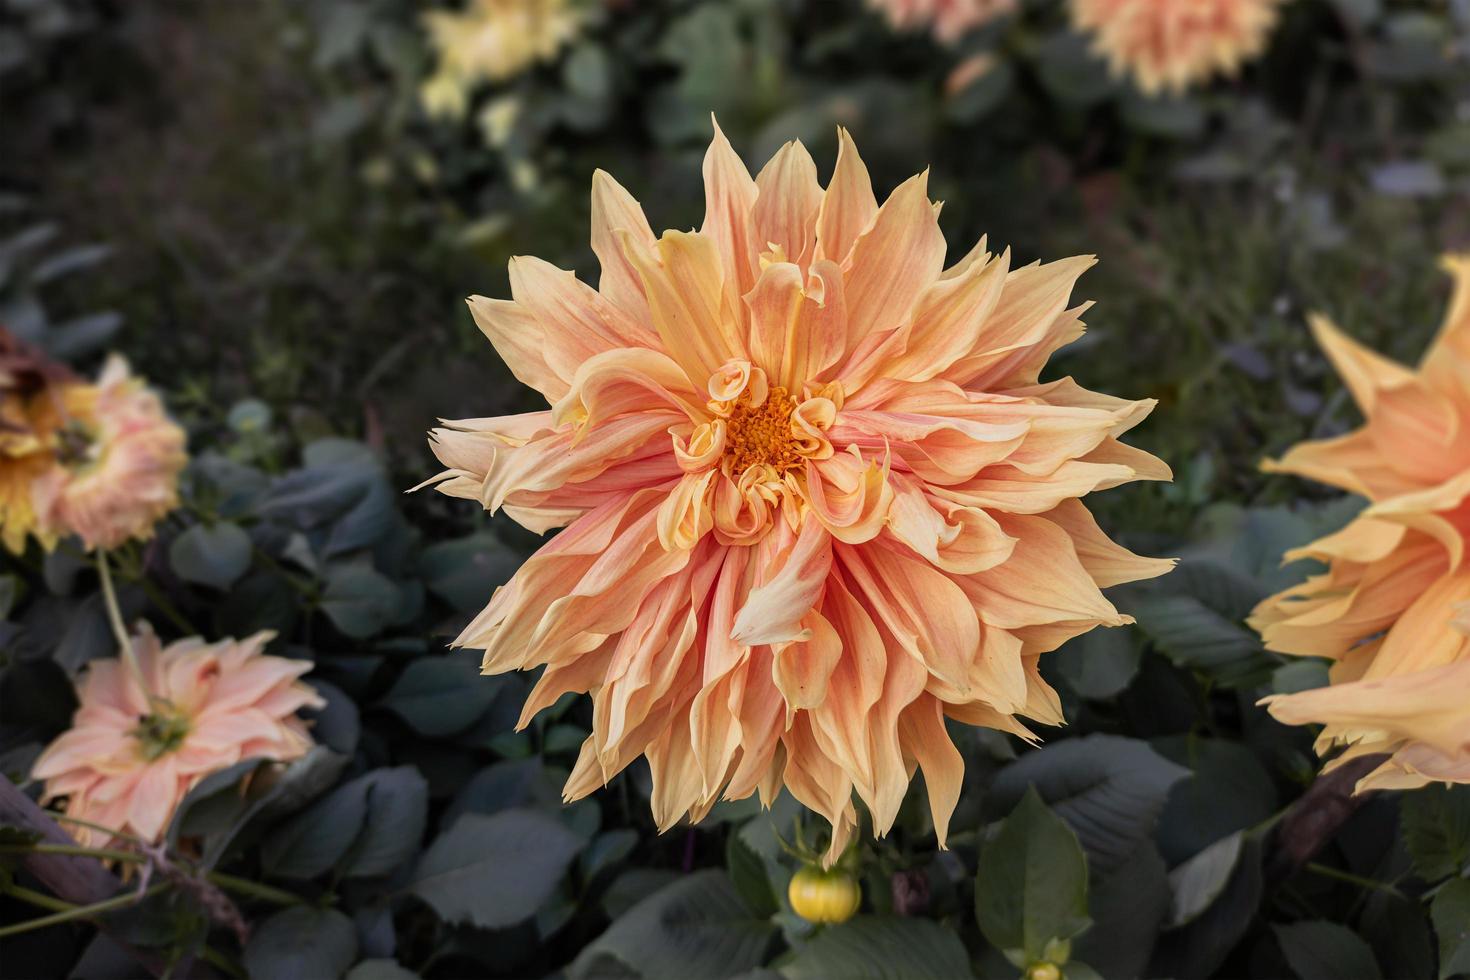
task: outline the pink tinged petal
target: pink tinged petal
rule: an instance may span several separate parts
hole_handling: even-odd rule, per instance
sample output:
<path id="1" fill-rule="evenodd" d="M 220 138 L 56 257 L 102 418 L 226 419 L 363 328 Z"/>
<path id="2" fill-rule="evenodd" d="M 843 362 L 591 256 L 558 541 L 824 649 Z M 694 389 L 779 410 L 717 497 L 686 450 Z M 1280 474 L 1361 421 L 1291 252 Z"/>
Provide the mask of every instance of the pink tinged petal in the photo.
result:
<path id="1" fill-rule="evenodd" d="M 166 754 L 145 768 L 131 794 L 128 810 L 128 823 L 137 834 L 150 842 L 158 840 L 166 827 L 181 796 L 181 783 L 173 760 Z"/>
<path id="2" fill-rule="evenodd" d="M 1080 562 L 1100 588 L 1158 577 L 1172 570 L 1177 563 L 1177 559 L 1155 559 L 1137 555 L 1115 543 L 1103 533 L 1091 513 L 1080 500 L 1067 500 L 1043 516 L 1065 530 L 1070 536 Z"/>
<path id="3" fill-rule="evenodd" d="M 672 827 L 684 816 L 697 806 L 705 791 L 689 730 L 687 706 L 648 747 L 646 753 L 652 778 L 650 808 L 659 832 L 663 833 Z"/>
<path id="4" fill-rule="evenodd" d="M 1095 256 L 1075 256 L 1044 264 L 1039 263 L 1009 272 L 998 303 L 967 356 L 951 364 L 943 376 L 974 390 L 1000 390 L 1018 371 L 1040 369 L 1053 350 L 1081 335 L 1080 317 L 1090 304 L 1069 311 L 1068 304 L 1078 278 L 1096 263 Z"/>
<path id="5" fill-rule="evenodd" d="M 705 187 L 706 211 L 701 233 L 713 246 L 720 275 L 716 282 L 723 293 L 724 306 L 738 321 L 733 325 L 743 330 L 745 312 L 739 301 L 754 285 L 758 268 L 758 255 L 764 244 L 756 239 L 752 215 L 759 193 L 757 185 L 719 127 L 714 122 L 714 136 L 703 161 L 703 178 Z"/>
<path id="6" fill-rule="evenodd" d="M 550 403 L 566 394 L 571 374 L 560 374 L 558 367 L 565 368 L 559 359 L 555 368 L 548 361 L 548 347 L 542 326 L 531 313 L 513 301 L 490 299 L 476 294 L 467 300 L 474 321 L 516 378 L 522 383 L 541 392 Z"/>
<path id="7" fill-rule="evenodd" d="M 608 349 L 654 345 L 657 338 L 642 324 L 637 322 L 573 274 L 536 257 L 516 256 L 509 262 L 509 278 L 513 298 L 540 323 L 544 332 L 548 362 L 568 375 L 587 357 Z M 630 232 L 619 232 L 625 240 Z"/>
<path id="8" fill-rule="evenodd" d="M 131 738 L 122 730 L 72 728 L 65 732 L 45 749 L 32 766 L 31 778 L 41 780 L 52 779 L 81 768 L 95 768 L 108 765 L 120 752 L 131 754 Z"/>
<path id="9" fill-rule="evenodd" d="M 749 659 L 734 671 L 730 706 L 741 722 L 741 754 L 725 791 L 729 799 L 744 798 L 758 789 L 763 803 L 769 807 L 780 788 L 779 778 L 785 761 L 781 759 L 784 701 L 773 680 L 772 652 L 769 646 L 750 647 Z"/>
<path id="10" fill-rule="evenodd" d="M 245 709 L 206 713 L 196 720 L 194 726 L 186 737 L 185 744 L 204 751 L 224 751 L 256 739 L 273 740 L 279 736 L 279 724 L 276 719 L 257 709 Z"/>
<path id="11" fill-rule="evenodd" d="M 963 783 L 964 767 L 963 759 L 951 740 L 944 725 L 943 704 L 933 697 L 921 696 L 900 715 L 900 739 L 905 749 L 917 762 L 923 773 L 939 848 L 945 849 L 949 821 L 957 804 Z"/>
<path id="12" fill-rule="evenodd" d="M 892 193 L 867 230 L 858 237 L 844 265 L 845 297 L 848 314 L 848 349 L 852 349 L 868 334 L 897 327 L 907 320 L 920 294 L 942 271 L 946 245 L 933 209 L 927 197 L 927 171 L 909 179 Z"/>
<path id="13" fill-rule="evenodd" d="M 941 375 L 978 345 L 992 315 L 1001 299 L 1010 265 L 1010 255 L 1009 251 L 993 261 L 977 262 L 965 273 L 932 283 L 918 298 L 911 323 L 898 331 L 904 342 L 891 361 L 876 369 L 879 376 L 924 381 Z"/>
<path id="14" fill-rule="evenodd" d="M 775 651 L 775 680 L 786 701 L 788 727 L 794 711 L 815 708 L 828 696 L 829 681 L 843 652 L 842 640 L 830 622 L 814 609 L 803 619 L 804 632 L 811 634 L 809 639 L 780 645 Z"/>
<path id="15" fill-rule="evenodd" d="M 1440 267 L 1454 279 L 1453 291 L 1448 311 L 1439 332 L 1421 362 L 1421 373 L 1427 382 L 1441 391 L 1452 394 L 1470 390 L 1470 253 L 1444 256 Z M 1466 417 L 1463 424 L 1470 425 L 1470 417 Z"/>
<path id="16" fill-rule="evenodd" d="M 873 539 L 881 532 L 889 518 L 894 498 L 886 458 L 882 464 L 872 460 L 865 461 L 857 449 L 820 461 L 807 461 L 806 468 L 808 506 L 833 537 L 848 544 L 858 544 Z"/>
<path id="17" fill-rule="evenodd" d="M 808 639 L 809 635 L 801 623 L 818 601 L 832 564 L 831 537 L 819 521 L 806 521 L 775 575 L 763 585 L 753 590 L 737 615 L 730 635 L 733 640 L 746 645 L 767 644 Z"/>
<path id="18" fill-rule="evenodd" d="M 523 447 L 505 447 L 498 451 L 481 489 L 481 503 L 493 513 L 515 494 L 544 492 L 593 479 L 621 460 L 641 455 L 644 447 L 652 440 L 667 446 L 669 428 L 686 420 L 682 413 L 648 411 L 615 417 L 596 427 L 578 432 L 567 430 L 534 441 Z"/>
<path id="19" fill-rule="evenodd" d="M 950 578 L 919 560 L 882 546 L 857 547 L 838 545 L 843 568 L 869 608 L 904 649 L 936 677 L 963 695 L 969 693 L 971 668 L 980 647 L 980 625 L 970 601 Z"/>
<path id="20" fill-rule="evenodd" d="M 728 297 L 719 244 L 709 234 L 668 231 L 659 239 L 654 250 L 646 249 L 624 234 L 622 240 L 628 259 L 640 274 L 662 348 L 683 368 L 691 386 L 697 391 L 730 360 L 745 358 L 744 328 L 737 320 L 736 305 L 743 311 L 739 293 Z"/>
<path id="21" fill-rule="evenodd" d="M 627 259 L 617 233 L 626 233 L 642 246 L 650 249 L 654 247 L 655 237 L 639 204 L 611 175 L 600 169 L 593 174 L 591 198 L 591 245 L 601 265 L 599 292 L 638 323 L 651 323 L 651 317 L 639 274 Z"/>
<path id="22" fill-rule="evenodd" d="M 617 641 L 617 637 L 608 637 L 592 650 L 548 665 L 527 697 L 515 730 L 520 731 L 528 726 L 536 714 L 553 705 L 563 696 L 569 693 L 584 694 L 602 687 Z"/>
<path id="23" fill-rule="evenodd" d="M 839 146 L 837 159 L 832 178 L 824 193 L 817 218 L 815 258 L 844 263 L 859 235 L 871 225 L 878 211 L 868 172 L 849 133 L 840 127 L 838 133 Z"/>
<path id="24" fill-rule="evenodd" d="M 313 669 L 314 665 L 311 661 L 290 659 L 258 654 L 234 669 L 222 673 L 218 678 L 206 703 L 208 710 L 227 710 L 251 705 L 282 684 L 290 682 Z"/>
<path id="25" fill-rule="evenodd" d="M 692 560 L 690 551 L 665 552 L 658 543 L 655 529 L 656 511 L 633 525 L 587 571 L 572 589 L 549 605 L 522 653 L 521 664 L 527 665 L 558 658 L 569 645 L 589 649 L 591 640 L 626 629 L 637 614 L 641 597 L 666 577 L 677 574 Z M 488 658 L 506 650 L 509 637 L 501 635 L 486 650 Z M 559 588 L 565 593 L 567 583 L 562 581 Z"/>
<path id="26" fill-rule="evenodd" d="M 758 191 L 752 213 L 756 245 L 761 251 L 774 245 L 792 262 L 804 269 L 809 265 L 815 245 L 815 222 L 824 197 L 815 164 L 804 146 L 798 140 L 784 144 L 755 178 Z"/>
<path id="27" fill-rule="evenodd" d="M 965 507 L 925 493 L 920 482 L 896 476 L 892 480 L 895 490 L 894 502 L 889 512 L 887 523 L 889 531 L 911 549 L 942 570 L 957 574 L 970 574 L 992 568 L 1008 559 L 1014 550 L 1015 540 L 1004 533 L 994 519 L 978 508 Z"/>
<path id="28" fill-rule="evenodd" d="M 825 261 L 814 264 L 805 279 L 798 264 L 782 262 L 767 265 L 752 291 L 744 297 L 751 321 L 751 356 L 766 372 L 772 383 L 784 386 L 788 391 L 799 392 L 803 384 L 818 378 L 841 359 L 846 341 L 846 313 L 841 272 L 833 262 Z"/>
<path id="29" fill-rule="evenodd" d="M 1118 626 L 1128 621 L 1104 598 L 1078 557 L 1070 535 L 1054 523 L 1039 517 L 1004 514 L 994 515 L 1004 531 L 1018 541 L 1011 559 L 995 568 L 956 580 L 969 596 L 984 623 L 1003 630 L 1051 623 L 1086 620 Z"/>
<path id="30" fill-rule="evenodd" d="M 703 402 L 678 364 L 660 352 L 644 348 L 619 348 L 595 355 L 577 367 L 568 393 L 553 405 L 552 420 L 557 427 L 570 423 L 584 431 L 622 414 L 671 409 L 684 413 L 693 421 L 708 418 Z"/>

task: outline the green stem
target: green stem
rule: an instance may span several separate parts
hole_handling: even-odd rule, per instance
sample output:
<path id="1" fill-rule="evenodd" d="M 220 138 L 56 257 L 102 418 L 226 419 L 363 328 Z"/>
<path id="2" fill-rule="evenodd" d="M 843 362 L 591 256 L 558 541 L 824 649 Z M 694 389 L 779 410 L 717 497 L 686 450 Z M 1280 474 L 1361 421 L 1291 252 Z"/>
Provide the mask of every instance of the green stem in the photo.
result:
<path id="1" fill-rule="evenodd" d="M 0 891 L 0 894 L 4 894 L 44 909 L 54 912 L 63 912 L 77 908 L 74 904 L 44 893 L 18 885 L 12 884 Z"/>
<path id="2" fill-rule="evenodd" d="M 67 856 L 92 857 L 101 860 L 111 860 L 134 863 L 142 863 L 147 859 L 133 852 L 111 849 L 90 848 L 77 845 L 46 844 L 25 845 L 0 845 L 0 853 L 17 854 L 51 854 Z"/>
<path id="3" fill-rule="evenodd" d="M 235 980 L 246 980 L 246 975 L 242 969 L 223 953 L 205 944 L 199 950 L 199 955 L 204 961 Z"/>
<path id="4" fill-rule="evenodd" d="M 1352 884 L 1364 889 L 1381 891 L 1397 897 L 1405 897 L 1393 884 L 1376 881 L 1334 868 L 1314 862 L 1310 862 L 1305 865 L 1305 870 L 1321 876 Z"/>
<path id="5" fill-rule="evenodd" d="M 96 560 L 106 609 L 110 625 L 119 647 L 119 656 L 124 661 L 143 695 L 151 703 L 153 699 L 153 694 L 147 682 L 137 658 L 122 618 L 109 567 L 107 552 L 99 547 L 96 554 Z"/>
<path id="6" fill-rule="evenodd" d="M 139 837 L 93 822 L 59 813 L 50 813 L 51 817 L 59 822 L 74 824 L 108 834 L 112 837 L 140 845 L 147 843 Z"/>
<path id="7" fill-rule="evenodd" d="M 83 906 L 78 906 L 66 911 L 0 928 L 0 938 L 49 927 L 67 922 L 94 917 L 100 914 L 136 904 L 171 887 L 168 882 L 150 888 L 141 895 L 132 891 L 107 900 Z"/>
<path id="8" fill-rule="evenodd" d="M 302 898 L 289 892 L 242 878 L 215 871 L 207 875 L 209 881 L 225 890 L 283 905 L 292 905 L 305 904 Z"/>

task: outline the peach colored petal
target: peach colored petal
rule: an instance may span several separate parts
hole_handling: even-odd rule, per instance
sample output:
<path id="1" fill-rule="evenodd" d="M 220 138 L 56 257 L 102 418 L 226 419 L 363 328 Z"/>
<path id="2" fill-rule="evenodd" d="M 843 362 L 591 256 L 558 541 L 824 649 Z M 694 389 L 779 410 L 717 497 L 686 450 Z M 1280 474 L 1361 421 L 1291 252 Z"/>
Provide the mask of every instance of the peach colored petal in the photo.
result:
<path id="1" fill-rule="evenodd" d="M 838 134 L 839 151 L 832 178 L 824 193 L 816 220 L 816 259 L 827 259 L 845 266 L 854 243 L 873 221 L 878 211 L 869 174 L 848 131 L 839 127 Z"/>
<path id="2" fill-rule="evenodd" d="M 591 246 L 601 265 L 601 275 L 598 291 L 637 323 L 650 323 L 651 316 L 639 274 L 626 257 L 619 233 L 627 234 L 636 245 L 646 249 L 654 248 L 656 238 L 639 203 L 610 175 L 599 169 L 593 175 L 591 201 Z"/>

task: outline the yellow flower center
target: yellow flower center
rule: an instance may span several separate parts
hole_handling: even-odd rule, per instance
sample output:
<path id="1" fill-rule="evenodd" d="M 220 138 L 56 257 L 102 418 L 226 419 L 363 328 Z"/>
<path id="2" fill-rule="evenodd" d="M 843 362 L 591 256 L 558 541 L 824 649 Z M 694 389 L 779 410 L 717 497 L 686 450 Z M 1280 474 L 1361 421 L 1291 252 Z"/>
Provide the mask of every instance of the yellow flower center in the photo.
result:
<path id="1" fill-rule="evenodd" d="M 759 405 L 753 405 L 747 392 L 732 407 L 727 421 L 725 459 L 729 473 L 737 477 L 752 466 L 768 465 L 780 474 L 799 465 L 801 458 L 792 435 L 791 418 L 797 404 L 784 387 L 777 386 L 770 389 L 765 400 Z"/>
<path id="2" fill-rule="evenodd" d="M 138 741 L 138 749 L 143 758 L 150 762 L 167 753 L 179 749 L 189 732 L 189 722 L 187 717 L 181 714 L 157 710 L 140 718 L 139 723 L 129 734 Z"/>

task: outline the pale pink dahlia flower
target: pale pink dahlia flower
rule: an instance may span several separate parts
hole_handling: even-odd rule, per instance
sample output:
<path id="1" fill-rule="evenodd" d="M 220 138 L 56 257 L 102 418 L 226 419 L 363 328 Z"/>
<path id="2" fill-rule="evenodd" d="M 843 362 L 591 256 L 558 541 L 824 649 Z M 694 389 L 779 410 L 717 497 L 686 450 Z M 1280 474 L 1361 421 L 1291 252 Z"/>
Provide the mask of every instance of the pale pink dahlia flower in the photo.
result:
<path id="1" fill-rule="evenodd" d="M 311 669 L 312 663 L 262 654 L 273 634 L 263 631 L 245 639 L 207 643 L 198 638 L 179 640 L 162 649 L 156 636 L 145 625 L 131 645 L 152 696 L 144 691 L 119 659 L 91 661 L 76 686 L 80 704 L 70 729 L 57 738 L 34 763 L 32 778 L 45 780 L 45 800 L 64 799 L 65 814 L 156 843 L 188 790 L 208 775 L 251 757 L 286 762 L 302 756 L 313 743 L 305 722 L 294 714 L 301 708 L 325 706 L 319 695 L 298 678 Z M 101 847 L 111 840 L 107 833 L 82 826 L 67 827 L 84 844 Z"/>

